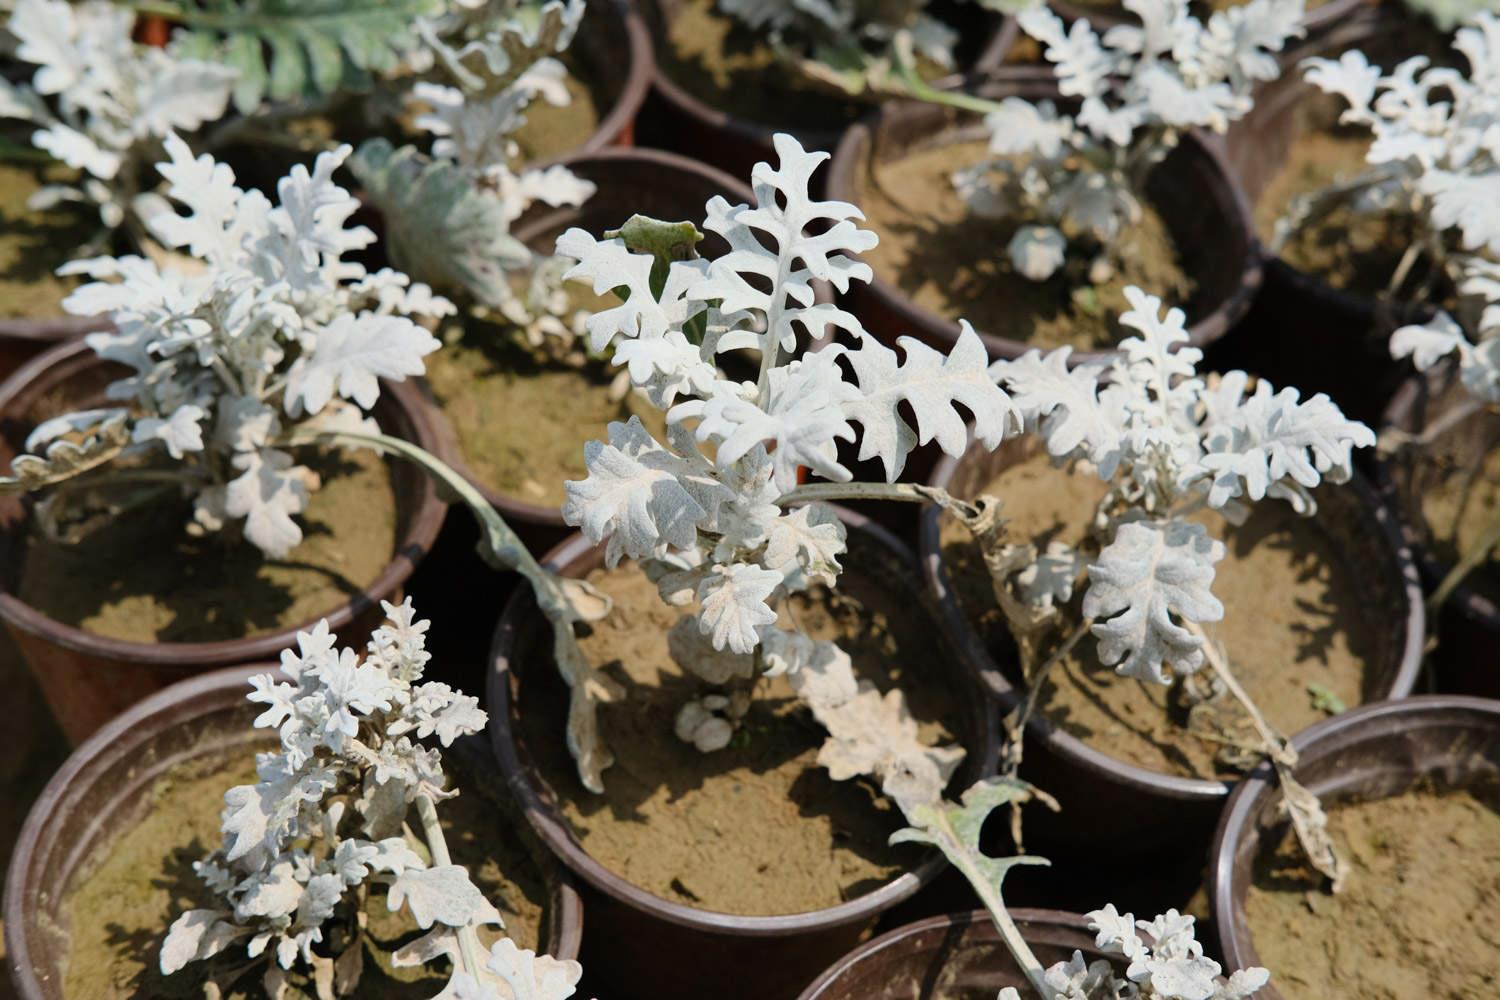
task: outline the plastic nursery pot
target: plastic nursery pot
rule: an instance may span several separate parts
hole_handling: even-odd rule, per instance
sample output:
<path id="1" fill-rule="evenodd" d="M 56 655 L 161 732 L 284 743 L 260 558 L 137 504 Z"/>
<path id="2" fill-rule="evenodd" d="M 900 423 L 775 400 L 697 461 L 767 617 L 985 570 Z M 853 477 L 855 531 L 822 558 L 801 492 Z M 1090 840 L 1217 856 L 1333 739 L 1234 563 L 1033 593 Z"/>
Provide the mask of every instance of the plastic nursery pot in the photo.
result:
<path id="1" fill-rule="evenodd" d="M 1415 788 L 1450 789 L 1500 775 L 1500 702 L 1459 696 L 1419 696 L 1400 701 L 1367 705 L 1314 725 L 1293 740 L 1299 755 L 1295 776 L 1325 804 L 1388 798 Z M 1210 903 L 1218 948 L 1228 972 L 1265 964 L 1258 954 L 1246 920 L 1246 900 L 1263 840 L 1285 822 L 1278 814 L 1281 797 L 1273 774 L 1261 767 L 1231 795 L 1217 831 L 1210 862 Z M 1257 1000 L 1285 1000 L 1277 988 L 1277 971 L 1273 966 L 1270 984 L 1256 994 Z"/>
<path id="2" fill-rule="evenodd" d="M 650 95 L 642 115 L 642 138 L 650 144 L 674 149 L 705 160 L 736 176 L 748 177 L 755 162 L 775 162 L 773 136 L 778 132 L 792 132 L 806 149 L 832 151 L 839 140 L 842 128 L 794 128 L 778 123 L 751 120 L 698 98 L 665 70 L 662 52 L 670 46 L 666 29 L 685 7 L 685 0 L 642 0 L 641 4 L 657 51 L 657 61 L 653 70 Z M 1019 30 L 1012 17 L 994 17 L 972 36 L 983 39 L 968 71 L 976 73 L 988 72 L 1002 64 L 1017 40 Z M 960 80 L 956 74 L 939 82 L 939 86 L 954 85 Z M 805 100 L 834 100 L 810 91 Z"/>
<path id="3" fill-rule="evenodd" d="M 633 145 L 636 118 L 649 92 L 654 64 L 650 34 L 642 17 L 630 0 L 606 0 L 588 4 L 582 22 L 569 51 L 599 77 L 595 90 L 596 94 L 609 95 L 612 102 L 593 133 L 577 152 L 594 152 L 611 145 Z"/>
<path id="4" fill-rule="evenodd" d="M 487 691 L 491 738 L 501 767 L 533 827 L 584 888 L 592 928 L 582 958 L 592 977 L 614 984 L 616 994 L 624 998 L 709 995 L 726 998 L 793 997 L 824 968 L 863 938 L 880 915 L 930 884 L 947 866 L 935 851 L 914 868 L 838 905 L 815 911 L 768 916 L 746 916 L 695 908 L 657 896 L 632 884 L 591 856 L 574 836 L 559 807 L 557 794 L 542 776 L 525 742 L 518 735 L 518 717 L 526 711 L 526 670 L 551 669 L 547 628 L 528 590 L 519 588 L 497 626 Z M 935 671 L 934 681 L 951 692 L 968 753 L 950 788 L 961 788 L 993 772 L 998 748 L 996 721 L 983 690 L 958 658 L 948 653 L 933 620 L 933 654 L 912 668 Z M 839 510 L 851 536 L 844 571 L 869 573 L 920 617 L 932 614 L 916 585 L 910 553 L 894 537 L 857 513 Z M 576 535 L 549 554 L 547 563 L 564 576 L 578 578 L 603 565 L 603 552 Z M 661 740 L 675 740 L 672 732 L 661 732 Z M 757 873 L 746 871 L 744 880 L 755 881 Z M 616 772 L 605 771 L 606 784 Z"/>
<path id="5" fill-rule="evenodd" d="M 1049 0 L 1049 6 L 1067 22 L 1082 19 L 1089 21 L 1096 31 L 1102 32 L 1115 25 L 1139 23 L 1137 18 L 1117 3 L 1100 0 L 1093 2 L 1069 2 L 1065 0 Z M 1373 6 L 1373 0 L 1329 0 L 1316 6 L 1310 5 L 1301 22 L 1308 33 L 1312 33 L 1335 27 L 1338 23 L 1361 10 Z"/>
<path id="6" fill-rule="evenodd" d="M 925 1000 L 953 996 L 995 996 L 1003 987 L 1014 987 L 1029 997 L 1030 985 L 1001 940 L 986 911 L 977 911 L 937 916 L 901 926 L 863 944 L 833 964 L 805 989 L 798 1000 Z M 1083 953 L 1086 962 L 1108 957 L 1097 949 L 1094 935 L 1081 915 L 1052 910 L 1023 908 L 1010 911 L 1023 937 L 1044 968 L 1071 958 L 1075 950 Z"/>
<path id="7" fill-rule="evenodd" d="M 1021 777 L 1056 796 L 1062 808 L 1058 814 L 1035 808 L 1026 814 L 1027 844 L 1045 857 L 1097 847 L 1093 832 L 1108 826 L 1120 850 L 1164 856 L 1206 844 L 1231 786 L 1227 782 L 1158 772 L 1114 758 L 1048 720 L 1039 710 L 1028 721 Z M 1349 483 L 1320 493 L 1316 521 L 1343 551 L 1364 591 L 1363 604 L 1382 609 L 1379 659 L 1369 667 L 1363 684 L 1366 701 L 1409 696 L 1419 672 L 1425 620 L 1416 568 L 1391 515 L 1365 480 L 1357 474 Z M 943 626 L 966 661 L 982 678 L 1007 714 L 1024 700 L 1025 688 L 1017 684 L 1013 654 L 995 652 L 961 605 L 951 564 L 944 558 L 941 531 L 944 516 L 934 506 L 922 511 L 920 550 L 926 581 L 939 606 Z M 964 499 L 973 499 L 1005 469 L 1035 454 L 1040 446 L 1033 438 L 1014 438 L 992 453 L 975 443 L 961 459 L 942 458 L 928 483 Z"/>
<path id="8" fill-rule="evenodd" d="M 570 157 L 560 161 L 577 175 L 595 184 L 597 191 L 582 206 L 538 207 L 521 218 L 514 229 L 514 236 L 539 254 L 552 254 L 558 235 L 575 226 L 598 236 L 623 224 L 633 214 L 639 213 L 665 220 L 702 219 L 705 203 L 715 195 L 722 195 L 732 203 L 753 203 L 753 196 L 748 186 L 711 167 L 675 154 L 645 149 L 606 149 Z M 536 552 L 548 551 L 570 532 L 559 509 L 504 494 L 481 482 L 465 459 L 457 431 L 440 407 L 437 425 L 440 457 L 472 483 Z M 708 232 L 698 249 L 708 257 L 727 252 L 728 247 L 718 235 Z M 516 435 L 524 437 L 526 429 L 517 427 Z M 605 429 L 601 426 L 593 432 L 602 437 Z M 455 510 L 455 516 L 468 516 L 466 511 Z"/>
<path id="9" fill-rule="evenodd" d="M 1436 467 L 1413 467 L 1412 461 L 1447 454 L 1459 463 L 1481 461 L 1500 441 L 1500 417 L 1487 407 L 1468 408 L 1472 398 L 1458 381 L 1456 367 L 1448 366 L 1424 376 L 1413 376 L 1404 382 L 1388 404 L 1381 428 L 1414 434 L 1430 427 L 1445 426 L 1436 439 L 1417 453 L 1383 458 L 1375 464 L 1375 478 L 1384 499 L 1394 513 L 1429 590 L 1435 590 L 1447 576 L 1453 564 L 1437 555 L 1422 502 L 1436 484 L 1432 475 L 1443 471 Z M 1432 654 L 1439 691 L 1500 698 L 1500 666 L 1494 654 L 1500 643 L 1500 610 L 1493 598 L 1472 585 L 1473 576 L 1493 571 L 1482 566 L 1454 588 L 1436 616 L 1437 649 Z"/>
<path id="10" fill-rule="evenodd" d="M 132 703 L 183 677 L 217 667 L 265 661 L 294 644 L 295 634 L 324 617 L 339 634 L 362 639 L 382 619 L 381 600 L 396 600 L 401 587 L 435 539 L 445 510 L 424 473 L 412 464 L 393 459 L 389 467 L 397 503 L 397 547 L 389 563 L 362 591 L 317 617 L 291 627 L 246 638 L 211 642 L 151 643 L 121 641 L 62 624 L 22 601 L 14 592 L 28 532 L 29 501 L 21 497 L 0 497 L 0 563 L 7 575 L 0 582 L 0 616 L 26 660 L 67 737 L 76 744 Z M 105 387 L 128 370 L 98 358 L 83 342 L 64 343 L 27 363 L 0 386 L 0 466 L 8 467 L 41 412 L 56 413 L 56 409 L 100 405 Z M 414 385 L 385 382 L 373 415 L 385 431 L 433 450 L 436 440 L 430 408 Z"/>
<path id="11" fill-rule="evenodd" d="M 6 876 L 4 903 L 5 944 L 11 981 L 20 1000 L 64 1000 L 64 978 L 70 947 L 64 904 L 71 881 L 83 874 L 90 859 L 149 814 L 152 786 L 177 767 L 236 754 L 250 759 L 268 744 L 268 731 L 250 727 L 257 710 L 245 700 L 251 675 L 277 669 L 273 663 L 217 670 L 181 681 L 132 706 L 93 735 L 70 756 L 36 801 L 23 827 Z M 540 849 L 532 853 L 547 887 L 548 898 L 540 949 L 562 958 L 576 958 L 582 934 L 582 908 L 577 894 L 555 863 Z"/>
<path id="12" fill-rule="evenodd" d="M 1217 148 L 1198 133 L 1190 132 L 1149 178 L 1147 198 L 1161 216 L 1196 287 L 1190 301 L 1182 303 L 1191 321 L 1189 341 L 1201 349 L 1224 335 L 1246 313 L 1260 283 L 1260 265 L 1246 201 Z M 858 185 L 876 163 L 887 163 L 917 152 L 959 142 L 983 141 L 987 133 L 978 115 L 938 105 L 915 102 L 892 102 L 846 131 L 829 166 L 828 198 L 859 204 Z M 877 275 L 871 283 L 852 283 L 844 305 L 858 316 L 868 330 L 887 341 L 910 334 L 945 351 L 959 338 L 960 324 L 920 306 L 885 276 Z M 1017 70 L 997 73 L 976 92 L 995 101 L 1014 95 L 1028 100 L 1059 100 L 1055 81 L 1031 71 Z M 979 334 L 992 358 L 1016 358 L 1031 345 L 980 330 Z M 1104 359 L 1112 352 L 1082 351 L 1070 355 L 1069 365 Z M 1004 254 L 1004 246 L 996 246 L 993 253 Z"/>
<path id="13" fill-rule="evenodd" d="M 1277 385 L 1295 385 L 1307 395 L 1324 391 L 1351 417 L 1373 424 L 1404 372 L 1389 356 L 1388 334 L 1418 311 L 1411 303 L 1383 300 L 1355 291 L 1338 288 L 1274 255 L 1257 240 L 1257 252 L 1264 260 L 1264 286 L 1244 324 L 1216 347 L 1210 359 L 1220 369 L 1243 368 L 1264 376 Z M 1281 76 L 1258 89 L 1254 108 L 1231 128 L 1223 139 L 1224 157 L 1255 211 L 1300 138 L 1317 127 L 1326 101 L 1329 128 L 1342 104 L 1303 78 L 1302 61 L 1312 57 L 1335 58 L 1349 47 L 1375 53 L 1390 46 L 1390 37 L 1400 23 L 1372 9 L 1360 9 L 1321 36 L 1281 56 Z"/>

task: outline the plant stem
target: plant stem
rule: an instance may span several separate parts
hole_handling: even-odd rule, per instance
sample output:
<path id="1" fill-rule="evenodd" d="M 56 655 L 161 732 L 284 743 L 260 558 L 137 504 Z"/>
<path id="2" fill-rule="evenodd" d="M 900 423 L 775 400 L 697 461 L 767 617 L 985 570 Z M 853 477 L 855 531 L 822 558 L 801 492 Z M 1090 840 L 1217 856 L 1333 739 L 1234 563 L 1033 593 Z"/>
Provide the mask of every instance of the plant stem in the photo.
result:
<path id="1" fill-rule="evenodd" d="M 816 483 L 798 486 L 780 497 L 776 502 L 781 506 L 791 506 L 806 502 L 850 500 L 882 500 L 921 503 L 934 502 L 946 508 L 965 508 L 970 507 L 942 489 L 909 483 Z"/>
<path id="2" fill-rule="evenodd" d="M 1202 639 L 1205 659 L 1216 676 L 1230 693 L 1244 708 L 1263 743 L 1266 754 L 1274 760 L 1292 767 L 1297 761 L 1296 753 L 1282 736 L 1273 729 L 1233 674 L 1228 664 L 1204 629 L 1195 622 L 1186 621 L 1187 628 Z"/>
<path id="3" fill-rule="evenodd" d="M 415 800 L 416 809 L 423 829 L 423 835 L 432 856 L 434 867 L 452 866 L 453 862 L 432 800 L 427 794 L 418 794 Z M 481 980 L 482 967 L 479 961 L 480 944 L 475 930 L 471 925 L 456 929 L 462 963 L 466 972 L 477 981 Z"/>
<path id="4" fill-rule="evenodd" d="M 1045 982 L 1045 971 L 1016 926 L 997 887 L 974 864 L 969 852 L 945 815 L 941 815 L 932 828 L 950 842 L 951 848 L 944 850 L 950 861 L 968 881 L 988 912 L 1007 949 L 1025 974 L 1032 987 L 1043 1000 L 1054 1000 L 1055 995 Z"/>
<path id="5" fill-rule="evenodd" d="M 1500 542 L 1500 519 L 1496 519 L 1488 528 L 1477 544 L 1468 549 L 1459 561 L 1448 572 L 1439 585 L 1426 602 L 1426 609 L 1430 615 L 1436 614 L 1451 594 L 1463 580 L 1487 558 L 1489 554 Z"/>

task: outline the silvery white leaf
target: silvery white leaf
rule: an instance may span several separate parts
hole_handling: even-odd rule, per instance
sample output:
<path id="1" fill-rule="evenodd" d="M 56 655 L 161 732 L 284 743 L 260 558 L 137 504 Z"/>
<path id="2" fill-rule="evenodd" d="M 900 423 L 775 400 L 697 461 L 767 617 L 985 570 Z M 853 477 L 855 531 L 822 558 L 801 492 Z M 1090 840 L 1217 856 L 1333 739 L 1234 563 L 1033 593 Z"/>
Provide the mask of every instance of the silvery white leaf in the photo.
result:
<path id="1" fill-rule="evenodd" d="M 391 884 L 388 895 L 388 906 L 393 913 L 406 905 L 420 929 L 427 930 L 436 922 L 454 928 L 500 923 L 499 914 L 472 882 L 466 869 L 458 864 L 421 869 L 408 869 L 400 873 Z"/>
<path id="2" fill-rule="evenodd" d="M 1215 565 L 1224 555 L 1224 544 L 1209 537 L 1201 524 L 1173 520 L 1161 525 L 1145 522 L 1120 524 L 1112 541 L 1101 551 L 1098 562 L 1089 567 L 1090 579 L 1082 613 L 1098 622 L 1091 630 L 1099 640 L 1099 658 L 1105 665 L 1116 665 L 1116 673 L 1160 684 L 1169 683 L 1164 667 L 1168 664 L 1185 673 L 1191 673 L 1203 663 L 1202 639 L 1174 620 L 1173 616 L 1198 624 L 1221 620 L 1224 607 L 1210 591 Z"/>
<path id="3" fill-rule="evenodd" d="M 837 559 L 846 549 L 846 530 L 832 509 L 820 504 L 809 504 L 777 517 L 769 526 L 763 563 L 768 568 L 780 573 L 788 582 L 788 590 L 802 590 L 815 582 L 834 586 L 842 567 Z M 798 587 L 790 582 L 799 575 L 807 581 Z"/>
<path id="4" fill-rule="evenodd" d="M 1046 226 L 1024 226 L 1017 230 L 1007 247 L 1007 252 L 1016 271 L 1029 280 L 1039 282 L 1047 280 L 1061 268 L 1066 258 L 1067 241 L 1061 232 L 1054 228 Z"/>
<path id="5" fill-rule="evenodd" d="M 368 410 L 374 406 L 379 396 L 379 378 L 402 381 L 408 376 L 421 376 L 425 370 L 423 358 L 442 345 L 426 329 L 403 317 L 345 313 L 337 317 L 320 332 L 311 357 L 297 360 L 289 373 L 286 394 L 288 412 L 296 413 L 298 407 L 313 415 L 319 412 L 336 393 Z"/>
<path id="6" fill-rule="evenodd" d="M 989 360 L 983 343 L 969 324 L 962 321 L 959 339 L 947 356 L 912 337 L 897 339 L 905 354 L 905 362 L 898 365 L 895 352 L 871 338 L 865 338 L 858 349 L 847 354 L 858 381 L 859 392 L 842 407 L 850 420 L 862 423 L 859 459 L 881 458 L 889 480 L 896 480 L 912 447 L 934 440 L 945 453 L 956 457 L 964 453 L 970 429 L 957 407 L 968 410 L 974 436 L 991 449 L 998 446 L 1013 418 L 1020 418 L 1016 408 L 987 372 Z M 905 402 L 918 419 L 916 433 L 908 426 L 898 410 Z"/>
<path id="7" fill-rule="evenodd" d="M 207 909 L 190 909 L 180 914 L 173 922 L 160 950 L 159 967 L 162 975 L 170 975 L 193 961 L 210 958 L 246 932 L 227 919 L 232 915 L 225 910 Z"/>
<path id="8" fill-rule="evenodd" d="M 239 454 L 232 462 L 241 475 L 227 484 L 224 496 L 224 511 L 230 518 L 245 518 L 245 538 L 271 558 L 282 558 L 302 540 L 302 532 L 293 517 L 306 509 L 308 498 L 306 470 L 294 465 L 290 455 L 273 448 Z"/>
<path id="9" fill-rule="evenodd" d="M 686 671 L 713 685 L 724 685 L 736 678 L 749 679 L 754 675 L 755 665 L 753 657 L 747 654 L 716 648 L 708 637 L 700 630 L 697 617 L 686 616 L 679 619 L 668 633 L 668 650 L 673 660 Z"/>
<path id="10" fill-rule="evenodd" d="M 192 404 L 184 404 L 176 409 L 168 419 L 144 418 L 135 421 L 131 438 L 137 444 L 152 441 L 162 441 L 172 459 L 182 459 L 185 453 L 202 451 L 204 447 L 201 422 L 209 414 L 200 407 Z"/>
<path id="11" fill-rule="evenodd" d="M 632 416 L 629 422 L 609 424 L 610 443 L 591 442 L 585 446 L 585 460 L 590 474 L 585 480 L 568 482 L 562 511 L 565 522 L 580 527 L 585 536 L 596 543 L 607 540 L 607 562 L 614 566 L 623 555 L 638 559 L 654 555 L 664 546 L 685 549 L 695 545 L 698 527 L 729 494 L 723 486 L 655 441 L 637 418 Z"/>
<path id="12" fill-rule="evenodd" d="M 783 581 L 781 574 L 755 566 L 740 564 L 731 566 L 715 565 L 712 573 L 699 584 L 698 594 L 701 604 L 699 627 L 702 633 L 711 637 L 713 648 L 744 654 L 752 652 L 758 641 L 757 627 L 773 624 L 778 616 L 765 602 Z"/>

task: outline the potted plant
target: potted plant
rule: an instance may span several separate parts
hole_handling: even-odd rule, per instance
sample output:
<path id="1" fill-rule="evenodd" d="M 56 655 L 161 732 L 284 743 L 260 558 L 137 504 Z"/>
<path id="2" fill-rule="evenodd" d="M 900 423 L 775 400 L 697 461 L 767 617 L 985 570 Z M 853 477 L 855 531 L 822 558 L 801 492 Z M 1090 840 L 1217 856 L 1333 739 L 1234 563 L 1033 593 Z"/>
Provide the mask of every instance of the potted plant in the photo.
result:
<path id="1" fill-rule="evenodd" d="M 1018 773 L 1060 798 L 1062 817 L 1038 816 L 1037 840 L 1063 847 L 1087 844 L 1088 816 L 1134 831 L 1130 844 L 1145 853 L 1173 851 L 1206 835 L 1235 775 L 1267 755 L 1284 777 L 1292 760 L 1283 735 L 1366 699 L 1407 695 L 1416 679 L 1424 631 L 1420 594 L 1411 560 L 1385 511 L 1352 469 L 1352 449 L 1375 443 L 1369 428 L 1345 418 L 1327 398 L 1253 382 L 1242 372 L 1200 375 L 1181 309 L 1163 312 L 1160 300 L 1133 289 L 1123 324 L 1135 333 L 1109 365 L 1068 368 L 1068 348 L 997 363 L 991 370 L 1039 436 L 941 463 L 930 483 L 980 507 L 979 518 L 964 511 L 924 513 L 922 540 L 928 580 L 961 647 L 1007 707 L 1007 773 Z M 1309 805 L 1299 832 L 1316 828 L 1315 802 Z"/>
<path id="2" fill-rule="evenodd" d="M 234 164 L 242 179 L 272 185 L 291 161 L 336 145 L 322 137 L 406 136 L 404 100 L 413 88 L 461 115 L 464 93 L 509 102 L 518 154 L 533 162 L 627 138 L 647 84 L 649 41 L 637 16 L 610 0 L 594 4 L 549 2 L 533 10 L 517 2 L 449 8 L 436 0 L 389 0 L 304 11 L 288 7 L 267 13 L 234 6 L 210 11 L 192 0 L 152 4 L 150 17 L 168 30 L 160 46 L 135 45 L 130 38 L 137 9 L 99 0 L 77 5 L 41 0 L 22 0 L 12 17 L 18 56 L 39 66 L 31 86 L 4 84 L 0 115 L 35 123 L 37 148 L 83 174 L 76 186 L 52 185 L 32 200 L 37 204 L 97 203 L 104 225 L 95 247 L 156 249 L 147 221 L 163 207 L 148 181 L 164 135 L 182 133 L 194 147 Z M 583 40 L 577 48 L 555 59 L 580 30 Z M 543 98 L 527 117 L 520 111 L 537 94 Z M 53 267 L 72 257 L 70 243 L 58 258 Z"/>
<path id="3" fill-rule="evenodd" d="M 439 344 L 412 316 L 441 316 L 453 306 L 392 269 L 373 272 L 343 258 L 375 240 L 369 229 L 348 225 L 358 203 L 331 178 L 350 150 L 321 155 L 311 171 L 298 165 L 279 186 L 280 204 L 236 186 L 232 170 L 168 137 L 167 194 L 187 209 L 153 216 L 155 233 L 194 262 L 195 271 L 131 256 L 80 261 L 64 269 L 94 279 L 66 300 L 75 315 L 111 314 L 113 328 L 41 355 L 0 388 L 12 475 L 4 481 L 8 579 L 0 610 L 70 737 L 78 740 L 126 705 L 185 671 L 262 659 L 304 625 L 325 615 L 341 630 L 399 587 L 436 534 L 443 510 L 426 480 L 369 452 L 339 452 L 296 444 L 294 434 L 375 424 L 430 446 L 432 431 L 421 397 L 389 386 L 422 371 L 422 358 Z"/>
<path id="4" fill-rule="evenodd" d="M 904 0 L 894 3 L 842 0 L 824 4 L 720 0 L 655 0 L 642 6 L 655 42 L 656 62 L 651 99 L 643 119 L 643 136 L 652 144 L 701 156 L 735 176 L 744 176 L 756 162 L 773 156 L 773 135 L 781 130 L 795 135 L 805 147 L 832 151 L 843 129 L 866 112 L 872 102 L 905 90 L 896 72 L 896 46 L 909 43 L 921 59 L 922 74 L 953 84 L 961 72 L 983 72 L 1002 63 L 1017 38 L 1010 0 Z"/>
<path id="5" fill-rule="evenodd" d="M 1455 66 L 1426 67 L 1425 60 L 1411 59 L 1387 75 L 1357 49 L 1348 50 L 1336 61 L 1316 58 L 1308 63 L 1308 80 L 1347 103 L 1344 120 L 1373 134 L 1367 170 L 1343 184 L 1309 195 L 1292 214 L 1288 228 L 1336 210 L 1361 215 L 1391 204 L 1414 235 L 1388 281 L 1392 293 L 1410 298 L 1427 313 L 1390 332 L 1388 349 L 1393 359 L 1410 359 L 1418 372 L 1432 375 L 1432 383 L 1403 389 L 1388 411 L 1381 475 L 1420 557 L 1432 593 L 1427 607 L 1435 622 L 1494 622 L 1482 604 L 1484 568 L 1499 532 L 1493 527 L 1491 478 L 1487 471 L 1489 408 L 1500 396 L 1500 375 L 1492 358 L 1494 338 L 1500 331 L 1500 235 L 1484 195 L 1496 174 L 1496 156 L 1476 144 L 1500 85 L 1489 65 L 1500 46 L 1500 18 L 1486 12 L 1455 34 L 1454 48 L 1469 63 L 1467 72 Z"/>
<path id="6" fill-rule="evenodd" d="M 1115 318 L 1127 308 L 1122 290 L 1131 284 L 1158 289 L 1192 316 L 1191 342 L 1200 348 L 1223 335 L 1246 310 L 1260 276 L 1242 196 L 1206 132 L 1221 132 L 1252 107 L 1253 87 L 1278 72 L 1274 54 L 1298 29 L 1299 0 L 1259 0 L 1244 9 L 1247 29 L 1232 31 L 1227 49 L 1214 42 L 1242 19 L 1219 13 L 1204 23 L 1190 16 L 1181 0 L 1128 0 L 1154 23 L 1175 25 L 1173 33 L 1121 27 L 1100 38 L 1083 22 L 1069 29 L 1047 6 L 1032 6 L 1016 17 L 1023 31 L 1043 43 L 1056 79 L 1020 73 L 996 78 L 973 94 L 945 93 L 910 82 L 921 103 L 892 104 L 844 134 L 830 176 L 831 195 L 859 204 L 882 239 L 874 261 L 889 278 L 852 292 L 847 305 L 883 336 L 910 328 L 935 346 L 953 342 L 960 314 L 975 322 L 991 354 L 1013 359 L 1029 347 L 1073 346 L 1075 363 L 1098 359 L 1115 348 Z"/>
<path id="7" fill-rule="evenodd" d="M 29 817 L 7 879 L 5 919 L 10 973 L 20 997 L 200 996 L 205 984 L 239 996 L 494 996 L 494 975 L 509 978 L 518 995 L 562 1000 L 576 983 L 581 914 L 577 896 L 543 854 L 531 848 L 474 734 L 485 723 L 476 701 L 426 679 L 425 626 L 408 603 L 384 606 L 389 617 L 362 654 L 339 648 L 326 623 L 298 636 L 298 650 L 285 650 L 281 667 L 232 668 L 185 680 L 135 706 L 80 747 L 50 784 Z"/>
<path id="8" fill-rule="evenodd" d="M 1392 989 L 1420 993 L 1481 996 L 1493 985 L 1493 945 L 1485 939 L 1485 917 L 1494 910 L 1494 870 L 1477 859 L 1492 857 L 1500 838 L 1500 814 L 1496 802 L 1500 764 L 1500 708 L 1495 701 L 1452 696 L 1422 696 L 1360 708 L 1312 727 L 1297 738 L 1299 779 L 1327 805 L 1330 831 L 1352 866 L 1341 891 L 1332 894 L 1287 851 L 1276 783 L 1262 770 L 1242 784 L 1228 802 L 1212 852 L 1210 893 L 1218 948 L 1230 970 L 1266 962 L 1276 971 L 1275 982 L 1260 995 L 1268 1000 L 1340 1000 Z"/>

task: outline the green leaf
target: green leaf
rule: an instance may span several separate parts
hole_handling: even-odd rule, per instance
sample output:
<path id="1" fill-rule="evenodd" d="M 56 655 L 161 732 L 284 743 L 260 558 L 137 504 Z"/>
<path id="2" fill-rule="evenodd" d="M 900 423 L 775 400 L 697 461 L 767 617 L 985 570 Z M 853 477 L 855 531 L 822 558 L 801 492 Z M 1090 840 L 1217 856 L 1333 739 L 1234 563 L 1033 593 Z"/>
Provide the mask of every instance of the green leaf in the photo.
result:
<path id="1" fill-rule="evenodd" d="M 235 4 L 212 0 L 185 3 L 177 19 L 191 30 L 186 36 L 196 52 L 213 53 L 241 72 L 234 103 L 243 112 L 250 112 L 268 96 L 279 99 L 327 95 L 354 82 L 368 82 L 370 72 L 386 72 L 419 43 L 412 26 L 415 18 L 443 13 L 445 0 L 244 0 Z"/>
<path id="2" fill-rule="evenodd" d="M 1005 875 L 1014 867 L 1025 865 L 1049 865 L 1047 859 L 1026 855 L 994 859 L 980 851 L 980 836 L 986 820 L 996 808 L 1030 800 L 1035 792 L 1028 783 L 1015 779 L 995 777 L 977 783 L 964 793 L 960 804 L 941 802 L 910 807 L 906 816 L 913 826 L 896 831 L 890 838 L 890 844 L 910 842 L 927 844 L 939 848 L 960 871 L 976 871 L 998 894 Z"/>
<path id="3" fill-rule="evenodd" d="M 653 295 L 659 297 L 662 293 L 672 262 L 697 258 L 696 245 L 705 237 L 692 222 L 666 222 L 635 213 L 619 229 L 604 232 L 604 239 L 621 239 L 632 253 L 650 254 L 654 259 L 650 277 L 650 284 Z"/>

